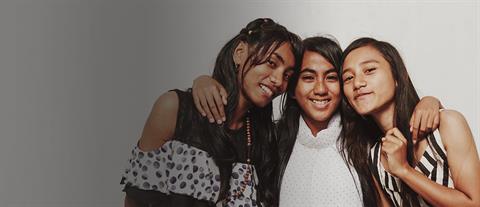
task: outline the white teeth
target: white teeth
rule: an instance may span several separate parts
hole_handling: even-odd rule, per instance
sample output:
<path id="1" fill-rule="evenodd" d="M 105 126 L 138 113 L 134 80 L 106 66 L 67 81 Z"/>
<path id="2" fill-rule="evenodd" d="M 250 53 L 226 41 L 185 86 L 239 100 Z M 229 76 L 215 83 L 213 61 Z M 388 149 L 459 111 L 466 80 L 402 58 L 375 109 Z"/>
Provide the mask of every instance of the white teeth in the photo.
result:
<path id="1" fill-rule="evenodd" d="M 268 96 L 272 96 L 273 94 L 272 90 L 269 90 L 271 89 L 261 84 L 260 85 L 261 88 Z"/>
<path id="2" fill-rule="evenodd" d="M 330 101 L 328 100 L 322 100 L 322 101 L 311 99 L 311 101 L 315 104 L 325 105 L 326 104 Z"/>

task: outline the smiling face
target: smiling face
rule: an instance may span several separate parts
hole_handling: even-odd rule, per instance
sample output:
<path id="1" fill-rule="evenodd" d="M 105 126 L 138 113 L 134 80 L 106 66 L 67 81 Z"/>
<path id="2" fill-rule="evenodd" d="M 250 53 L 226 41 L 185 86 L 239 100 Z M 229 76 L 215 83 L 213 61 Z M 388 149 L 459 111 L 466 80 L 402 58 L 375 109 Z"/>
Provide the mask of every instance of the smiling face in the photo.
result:
<path id="1" fill-rule="evenodd" d="M 327 127 L 329 121 L 339 104 L 341 99 L 339 79 L 336 69 L 328 60 L 318 53 L 311 51 L 306 51 L 304 54 L 300 73 L 297 85 L 295 89 L 295 98 L 304 113 L 304 119 L 311 129 L 312 127 L 317 130 Z"/>
<path id="2" fill-rule="evenodd" d="M 361 115 L 370 115 L 377 112 L 392 106 L 394 103 L 394 99 L 396 83 L 393 76 L 390 65 L 378 50 L 370 46 L 364 46 L 353 50 L 347 55 L 344 61 L 342 77 L 343 81 L 344 93 L 351 106 Z"/>
<path id="3" fill-rule="evenodd" d="M 258 107 L 263 107 L 270 103 L 275 97 L 285 92 L 288 83 L 288 79 L 294 72 L 295 59 L 290 43 L 284 43 L 274 51 L 266 58 L 264 62 L 258 65 L 253 65 L 245 74 L 242 84 L 243 88 L 240 98 Z M 246 56 L 247 55 L 240 57 L 239 61 L 245 63 Z M 240 78 L 242 71 L 241 69 L 238 77 Z M 239 68 L 243 68 L 242 64 Z"/>

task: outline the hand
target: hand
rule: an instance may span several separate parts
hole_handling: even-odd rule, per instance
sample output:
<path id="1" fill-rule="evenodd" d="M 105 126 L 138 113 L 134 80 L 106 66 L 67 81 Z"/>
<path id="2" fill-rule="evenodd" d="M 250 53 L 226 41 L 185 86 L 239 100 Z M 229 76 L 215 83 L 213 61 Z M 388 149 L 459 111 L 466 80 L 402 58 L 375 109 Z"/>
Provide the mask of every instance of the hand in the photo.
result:
<path id="1" fill-rule="evenodd" d="M 410 121 L 410 130 L 412 133 L 413 142 L 416 143 L 419 138 L 423 137 L 427 134 L 437 129 L 439 125 L 439 109 L 443 108 L 440 103 L 438 99 L 430 96 L 427 96 L 422 98 L 415 108 Z"/>
<path id="2" fill-rule="evenodd" d="M 224 107 L 227 103 L 227 93 L 223 86 L 215 80 L 209 76 L 204 75 L 195 79 L 193 83 L 192 89 L 192 93 L 195 105 L 197 109 L 203 116 L 207 116 L 210 122 L 210 123 L 214 123 L 216 119 L 217 124 L 222 124 L 226 119 L 224 109 Z"/>
<path id="3" fill-rule="evenodd" d="M 397 177 L 401 177 L 407 171 L 410 166 L 407 160 L 407 141 L 401 132 L 396 127 L 387 131 L 385 137 L 382 138 L 381 154 L 387 162 L 387 166 L 384 166 L 385 170 L 393 175 Z"/>

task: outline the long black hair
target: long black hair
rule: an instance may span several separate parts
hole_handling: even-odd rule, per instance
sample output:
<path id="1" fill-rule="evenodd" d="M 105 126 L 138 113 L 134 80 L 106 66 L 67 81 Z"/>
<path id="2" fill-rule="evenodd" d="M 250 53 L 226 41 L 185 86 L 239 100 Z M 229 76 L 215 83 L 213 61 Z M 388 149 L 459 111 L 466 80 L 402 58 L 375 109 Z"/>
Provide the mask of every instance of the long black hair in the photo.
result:
<path id="1" fill-rule="evenodd" d="M 217 57 L 212 77 L 225 87 L 227 92 L 229 101 L 225 108 L 227 123 L 231 121 L 233 113 L 236 109 L 239 96 L 242 91 L 243 84 L 238 84 L 238 77 L 242 82 L 245 76 L 253 66 L 265 63 L 270 55 L 284 43 L 290 44 L 292 52 L 295 58 L 295 69 L 301 61 L 301 39 L 295 34 L 289 31 L 283 26 L 267 18 L 259 18 L 249 23 L 221 49 Z M 263 203 L 268 206 L 272 205 L 276 202 L 273 180 L 276 167 L 278 163 L 276 142 L 273 132 L 272 109 L 272 102 L 264 107 L 251 107 L 249 114 L 253 131 L 253 145 L 252 160 L 259 178 L 257 193 L 258 203 Z M 216 124 L 207 124 L 204 119 L 207 126 L 205 139 L 206 146 L 214 159 L 220 170 L 221 186 L 219 200 L 224 199 L 228 190 L 232 167 L 236 155 L 225 128 Z M 235 48 L 242 42 L 246 43 L 249 48 L 249 53 L 242 70 L 236 67 L 233 58 Z M 240 75 L 238 71 L 243 71 Z"/>
<path id="2" fill-rule="evenodd" d="M 287 87 L 287 93 L 282 98 L 282 116 L 276 125 L 277 129 L 276 130 L 279 148 L 279 166 L 276 183 L 277 192 L 281 187 L 282 179 L 294 146 L 299 128 L 299 120 L 300 116 L 303 112 L 298 103 L 294 98 L 295 91 L 300 73 L 298 72 L 292 76 Z M 330 62 L 335 68 L 337 73 L 340 73 L 342 51 L 338 43 L 333 39 L 322 36 L 318 36 L 316 37 L 311 37 L 303 40 L 303 44 L 304 52 L 307 51 L 318 53 Z"/>
<path id="3" fill-rule="evenodd" d="M 372 166 L 372 163 L 369 157 L 370 148 L 383 136 L 383 132 L 376 123 L 370 116 L 363 117 L 356 112 L 344 97 L 341 104 L 342 110 L 342 122 L 344 130 L 341 141 L 351 163 L 355 168 L 358 173 L 363 192 L 363 200 L 370 205 L 377 205 L 379 198 L 379 194 L 373 185 L 373 179 L 372 175 L 378 174 L 376 166 Z M 383 58 L 389 63 L 393 77 L 397 84 L 394 97 L 395 107 L 395 119 L 396 126 L 407 139 L 407 158 L 408 162 L 412 167 L 414 164 L 414 148 L 409 127 L 409 120 L 416 105 L 419 101 L 418 95 L 409 76 L 404 63 L 398 51 L 391 44 L 371 38 L 361 38 L 354 41 L 347 47 L 343 53 L 344 60 L 351 51 L 363 47 L 372 47 L 382 54 Z M 412 189 L 402 182 L 400 194 L 403 202 L 403 206 L 419 206 L 417 195 Z M 342 92 L 343 90 L 343 79 L 341 79 Z"/>

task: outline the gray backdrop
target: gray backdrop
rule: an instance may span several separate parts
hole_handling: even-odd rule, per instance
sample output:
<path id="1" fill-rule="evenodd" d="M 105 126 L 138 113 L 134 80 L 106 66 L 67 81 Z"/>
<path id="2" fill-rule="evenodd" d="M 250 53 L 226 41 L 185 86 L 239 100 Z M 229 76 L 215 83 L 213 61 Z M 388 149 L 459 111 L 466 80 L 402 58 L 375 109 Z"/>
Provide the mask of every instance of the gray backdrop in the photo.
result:
<path id="1" fill-rule="evenodd" d="M 96 0 L 19 0 L 1 2 L 0 9 L 0 101 L 0 206 L 14 207 L 95 206 L 121 206 L 124 200 L 118 184 L 131 147 L 139 137 L 145 120 L 155 99 L 169 89 L 190 87 L 193 77 L 211 72 L 216 55 L 222 45 L 252 19 L 259 17 L 271 17 L 303 37 L 319 34 L 330 34 L 336 36 L 343 47 L 359 36 L 372 36 L 392 43 L 401 51 L 419 94 L 437 96 L 447 108 L 457 109 L 465 115 L 479 144 L 480 91 L 479 72 L 480 49 L 479 4 L 475 1 L 365 1 L 361 2 L 345 1 L 266 2 L 250 1 L 239 3 L 232 1 L 211 1 Z"/>

